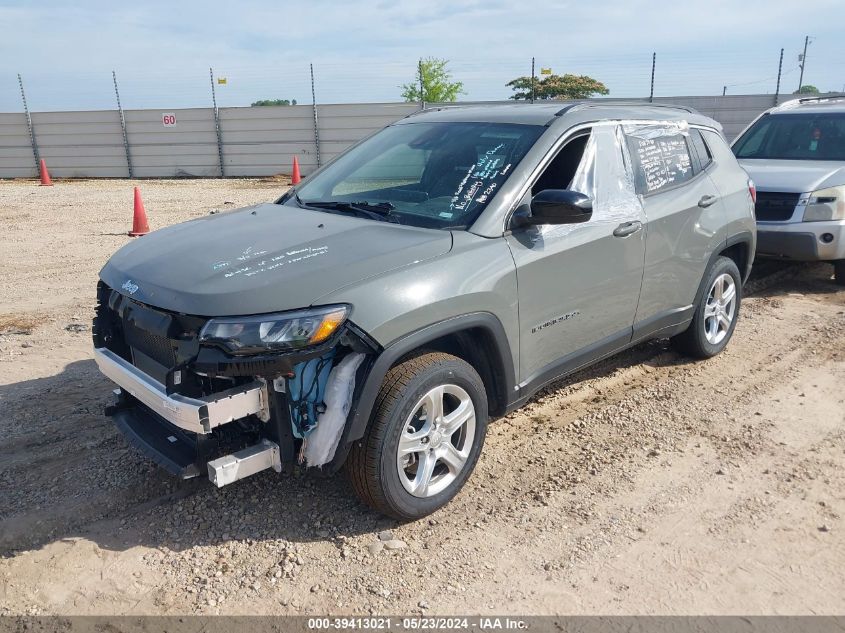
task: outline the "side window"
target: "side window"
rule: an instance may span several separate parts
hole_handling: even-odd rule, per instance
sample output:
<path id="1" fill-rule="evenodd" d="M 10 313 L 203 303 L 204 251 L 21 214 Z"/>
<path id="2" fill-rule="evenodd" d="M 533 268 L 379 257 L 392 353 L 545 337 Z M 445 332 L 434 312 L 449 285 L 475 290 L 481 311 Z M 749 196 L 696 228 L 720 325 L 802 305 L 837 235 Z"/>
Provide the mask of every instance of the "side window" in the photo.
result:
<path id="1" fill-rule="evenodd" d="M 771 118 L 767 116 L 759 120 L 750 128 L 736 144 L 734 153 L 739 157 L 744 158 L 752 158 L 762 150 L 765 139 L 766 140 L 771 122 Z"/>
<path id="2" fill-rule="evenodd" d="M 733 154 L 724 137 L 720 134 L 711 130 L 703 129 L 701 133 L 709 149 L 715 160 L 733 160 Z"/>
<path id="3" fill-rule="evenodd" d="M 697 166 L 696 173 L 705 169 L 712 161 L 712 155 L 707 145 L 702 136 L 701 131 L 693 127 L 689 133 L 689 142 L 697 159 Z"/>
<path id="4" fill-rule="evenodd" d="M 680 133 L 668 133 L 653 126 L 645 126 L 632 130 L 626 130 L 626 137 L 629 150 L 634 165 L 635 181 L 637 192 L 646 195 L 650 195 L 679 185 L 693 178 L 692 160 L 685 136 Z"/>
<path id="5" fill-rule="evenodd" d="M 567 142 L 545 169 L 532 187 L 531 192 L 532 197 L 545 189 L 569 189 L 575 176 L 582 159 L 587 142 L 590 134 L 588 129 L 586 132 Z"/>

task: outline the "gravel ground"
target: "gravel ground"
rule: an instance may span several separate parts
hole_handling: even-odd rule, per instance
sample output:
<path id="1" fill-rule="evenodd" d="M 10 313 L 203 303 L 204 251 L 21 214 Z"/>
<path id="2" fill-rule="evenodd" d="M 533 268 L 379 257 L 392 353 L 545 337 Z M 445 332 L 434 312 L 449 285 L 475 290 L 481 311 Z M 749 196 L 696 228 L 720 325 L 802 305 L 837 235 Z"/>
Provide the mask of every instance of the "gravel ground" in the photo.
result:
<path id="1" fill-rule="evenodd" d="M 0 613 L 28 614 L 337 613 L 693 614 L 836 614 L 845 611 L 845 493 L 845 336 L 845 292 L 832 284 L 830 266 L 759 265 L 734 339 L 723 356 L 695 364 L 670 351 L 665 340 L 645 344 L 548 388 L 519 411 L 492 424 L 479 466 L 465 489 L 447 508 L 417 523 L 398 524 L 363 508 L 342 477 L 258 475 L 218 491 L 205 482 L 176 482 L 130 448 L 101 412 L 112 389 L 91 361 L 90 324 L 97 270 L 128 237 L 134 181 L 63 181 L 48 189 L 29 182 L 0 182 L 0 492 Z M 271 200 L 284 190 L 284 182 L 269 180 L 141 181 L 140 185 L 153 229 L 218 210 Z"/>

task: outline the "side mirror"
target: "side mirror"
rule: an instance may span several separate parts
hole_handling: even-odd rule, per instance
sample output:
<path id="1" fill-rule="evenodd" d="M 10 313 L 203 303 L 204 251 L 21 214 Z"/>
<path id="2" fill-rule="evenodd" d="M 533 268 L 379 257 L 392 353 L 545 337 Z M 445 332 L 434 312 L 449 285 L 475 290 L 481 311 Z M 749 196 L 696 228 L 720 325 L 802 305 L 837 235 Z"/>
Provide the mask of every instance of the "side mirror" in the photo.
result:
<path id="1" fill-rule="evenodd" d="M 540 192 L 533 197 L 530 204 L 531 215 L 520 218 L 522 225 L 567 224 L 582 223 L 588 221 L 592 215 L 592 200 L 589 196 L 573 190 L 566 190 L 548 189 Z"/>

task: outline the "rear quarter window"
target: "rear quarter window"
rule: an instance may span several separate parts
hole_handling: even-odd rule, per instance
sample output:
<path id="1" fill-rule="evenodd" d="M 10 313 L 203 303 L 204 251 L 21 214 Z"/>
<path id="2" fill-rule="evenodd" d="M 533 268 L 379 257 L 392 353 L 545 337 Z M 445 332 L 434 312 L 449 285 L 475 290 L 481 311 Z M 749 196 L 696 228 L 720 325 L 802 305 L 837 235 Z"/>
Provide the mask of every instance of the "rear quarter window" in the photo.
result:
<path id="1" fill-rule="evenodd" d="M 699 129 L 691 128 L 689 135 L 689 144 L 693 150 L 694 156 L 697 160 L 697 171 L 703 171 L 712 161 L 712 155 Z"/>
<path id="2" fill-rule="evenodd" d="M 716 161 L 721 161 L 727 164 L 735 164 L 735 159 L 733 153 L 724 138 L 720 133 L 707 129 L 702 129 L 701 134 L 706 143 L 711 154 Z"/>

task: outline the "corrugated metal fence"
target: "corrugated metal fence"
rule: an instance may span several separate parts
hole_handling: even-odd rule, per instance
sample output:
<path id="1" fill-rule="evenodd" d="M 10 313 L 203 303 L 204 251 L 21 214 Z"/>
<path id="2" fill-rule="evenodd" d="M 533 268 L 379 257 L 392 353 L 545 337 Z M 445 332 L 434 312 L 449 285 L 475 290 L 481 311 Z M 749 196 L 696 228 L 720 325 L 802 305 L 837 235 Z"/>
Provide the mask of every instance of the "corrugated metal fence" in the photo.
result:
<path id="1" fill-rule="evenodd" d="M 381 127 L 418 110 L 418 104 L 396 103 L 320 105 L 316 107 L 317 130 L 312 106 L 219 108 L 224 176 L 263 176 L 289 172 L 293 157 L 298 156 L 303 174 L 310 173 L 317 165 L 318 138 L 321 163 L 327 162 L 353 143 Z M 126 139 L 135 177 L 220 177 L 221 170 L 213 108 L 198 108 L 167 112 L 160 110 L 125 110 Z M 40 157 L 45 160 L 53 177 L 126 177 L 130 174 L 118 110 L 67 112 L 35 112 L 31 114 L 32 130 Z M 689 105 L 723 124 L 726 137 L 731 139 L 760 112 L 772 106 L 774 95 L 655 97 L 655 102 Z M 38 174 L 27 121 L 24 113 L 0 113 L 0 178 L 34 178 Z M 174 114 L 176 123 L 165 125 L 164 114 Z"/>

